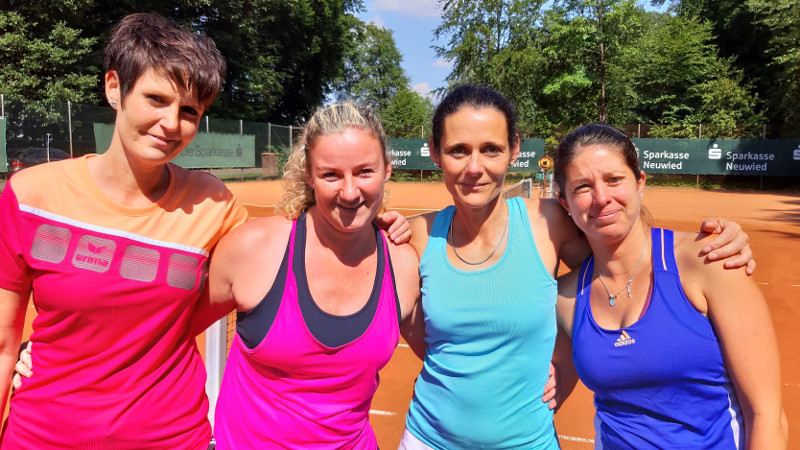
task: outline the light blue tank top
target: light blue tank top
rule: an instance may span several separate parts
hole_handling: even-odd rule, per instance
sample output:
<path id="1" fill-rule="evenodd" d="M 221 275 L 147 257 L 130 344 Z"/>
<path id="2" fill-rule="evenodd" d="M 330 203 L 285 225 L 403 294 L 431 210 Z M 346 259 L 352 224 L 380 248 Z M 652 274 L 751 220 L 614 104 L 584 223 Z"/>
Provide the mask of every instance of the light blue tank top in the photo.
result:
<path id="1" fill-rule="evenodd" d="M 593 268 L 593 257 L 585 262 L 580 273 L 573 327 L 573 359 L 580 378 L 595 394 L 596 449 L 733 449 L 744 447 L 744 423 L 719 343 L 711 322 L 694 308 L 684 293 L 674 256 L 673 231 L 653 228 L 651 233 L 653 262 L 653 288 L 649 307 L 637 322 L 622 329 L 603 329 L 596 323 L 592 313 L 590 299 Z"/>
<path id="2" fill-rule="evenodd" d="M 420 262 L 420 268 L 427 349 L 422 371 L 417 380 L 407 419 L 407 429 L 430 447 L 444 449 L 469 448 L 558 448 L 552 413 L 542 399 L 556 337 L 556 282 L 546 269 L 536 248 L 524 202 L 518 198 L 507 199 L 510 217 L 508 243 L 505 252 L 495 264 L 483 270 L 465 271 L 452 267 L 446 255 L 447 233 L 455 209 L 452 205 L 436 215 L 428 243 Z"/>

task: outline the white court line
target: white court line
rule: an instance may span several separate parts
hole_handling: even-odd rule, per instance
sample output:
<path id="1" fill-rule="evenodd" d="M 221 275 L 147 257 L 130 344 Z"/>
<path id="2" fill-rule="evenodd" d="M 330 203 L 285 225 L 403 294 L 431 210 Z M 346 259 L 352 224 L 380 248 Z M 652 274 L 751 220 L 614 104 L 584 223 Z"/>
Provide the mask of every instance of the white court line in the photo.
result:
<path id="1" fill-rule="evenodd" d="M 800 385 L 796 384 L 784 383 L 784 386 L 795 387 L 800 387 Z"/>
<path id="2" fill-rule="evenodd" d="M 371 414 L 388 416 L 392 416 L 397 414 L 398 413 L 392 412 L 378 410 L 374 410 L 372 409 L 368 412 Z"/>
<path id="3" fill-rule="evenodd" d="M 595 442 L 593 439 L 583 438 L 579 437 L 562 435 L 557 435 L 560 440 L 572 441 L 592 444 Z"/>
<path id="4" fill-rule="evenodd" d="M 795 284 L 793 284 L 789 286 L 793 287 L 800 287 L 800 285 Z"/>
<path id="5" fill-rule="evenodd" d="M 398 347 L 409 348 L 409 345 L 408 344 L 404 344 L 400 343 L 399 345 L 398 343 Z"/>
<path id="6" fill-rule="evenodd" d="M 763 285 L 769 285 L 769 283 L 763 282 L 759 282 L 756 284 Z"/>

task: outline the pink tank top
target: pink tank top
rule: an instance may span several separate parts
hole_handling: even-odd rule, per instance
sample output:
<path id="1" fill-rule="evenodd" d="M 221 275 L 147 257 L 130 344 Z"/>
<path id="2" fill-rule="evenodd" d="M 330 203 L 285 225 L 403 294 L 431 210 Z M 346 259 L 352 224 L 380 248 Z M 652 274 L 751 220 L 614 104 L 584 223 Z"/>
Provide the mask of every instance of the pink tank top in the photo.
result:
<path id="1" fill-rule="evenodd" d="M 297 220 L 290 235 L 288 267 L 284 291 L 276 317 L 265 337 L 255 348 L 249 349 L 237 334 L 232 342 L 215 414 L 215 437 L 218 449 L 265 448 L 271 447 L 304 448 L 375 449 L 378 443 L 369 422 L 369 411 L 372 399 L 379 383 L 378 371 L 388 362 L 399 340 L 398 315 L 395 288 L 385 240 L 380 238 L 385 261 L 377 309 L 371 323 L 360 337 L 338 347 L 329 347 L 319 342 L 308 329 L 298 303 L 297 282 L 293 269 Z"/>

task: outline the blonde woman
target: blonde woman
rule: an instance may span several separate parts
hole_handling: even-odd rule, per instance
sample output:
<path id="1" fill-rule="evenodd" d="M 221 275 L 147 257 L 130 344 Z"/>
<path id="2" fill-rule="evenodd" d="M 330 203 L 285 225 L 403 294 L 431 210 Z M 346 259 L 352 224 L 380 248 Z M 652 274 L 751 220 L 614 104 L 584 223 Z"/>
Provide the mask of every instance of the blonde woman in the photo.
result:
<path id="1" fill-rule="evenodd" d="M 249 222 L 223 238 L 211 264 L 210 279 L 212 305 L 226 311 L 234 305 L 238 311 L 236 333 L 226 368 L 215 417 L 215 438 L 220 449 L 322 446 L 328 448 L 377 448 L 376 438 L 369 423 L 370 403 L 378 385 L 378 372 L 389 360 L 400 337 L 400 323 L 411 314 L 419 293 L 418 261 L 410 245 L 393 246 L 371 222 L 384 202 L 384 186 L 392 171 L 381 123 L 368 108 L 348 102 L 322 107 L 311 117 L 289 160 L 284 181 L 287 191 L 277 208 L 281 215 Z"/>

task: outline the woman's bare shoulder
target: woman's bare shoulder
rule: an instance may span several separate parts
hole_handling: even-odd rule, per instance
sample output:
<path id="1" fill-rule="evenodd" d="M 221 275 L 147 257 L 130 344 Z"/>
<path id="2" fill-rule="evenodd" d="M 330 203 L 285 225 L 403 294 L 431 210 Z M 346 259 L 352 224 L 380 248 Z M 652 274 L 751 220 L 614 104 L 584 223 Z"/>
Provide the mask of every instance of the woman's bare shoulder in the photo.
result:
<path id="1" fill-rule="evenodd" d="M 224 236 L 220 241 L 218 251 L 222 251 L 228 254 L 239 255 L 248 254 L 252 252 L 273 251 L 275 246 L 284 247 L 292 228 L 292 221 L 279 215 L 251 220 L 236 228 Z"/>
<path id="2" fill-rule="evenodd" d="M 410 246 L 416 251 L 417 259 L 421 258 L 422 254 L 424 251 L 431 233 L 434 220 L 439 211 L 433 211 L 413 217 L 409 222 L 411 229 L 411 233 Z"/>

